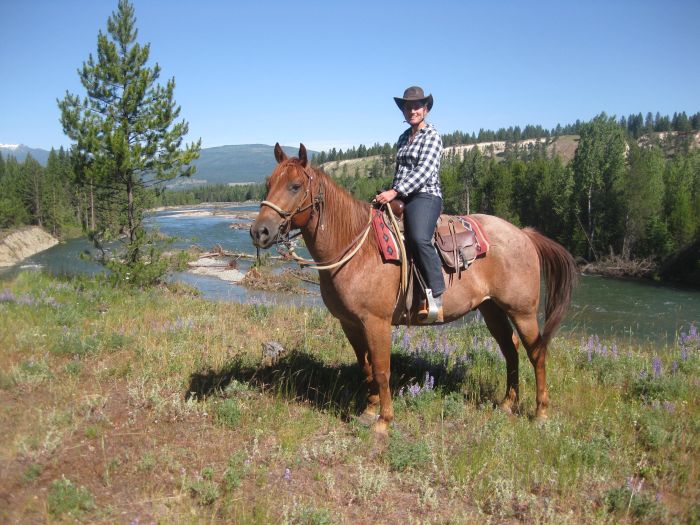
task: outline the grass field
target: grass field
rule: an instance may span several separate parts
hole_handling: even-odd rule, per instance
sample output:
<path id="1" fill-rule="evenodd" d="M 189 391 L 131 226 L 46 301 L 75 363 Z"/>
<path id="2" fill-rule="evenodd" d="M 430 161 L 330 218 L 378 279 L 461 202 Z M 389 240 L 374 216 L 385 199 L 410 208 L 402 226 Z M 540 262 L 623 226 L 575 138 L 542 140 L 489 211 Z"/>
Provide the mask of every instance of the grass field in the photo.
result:
<path id="1" fill-rule="evenodd" d="M 0 288 L 0 523 L 350 523 L 700 523 L 700 340 L 695 327 L 688 327 L 673 347 L 651 348 L 600 340 L 592 333 L 577 339 L 556 338 L 550 348 L 548 374 L 552 404 L 548 423 L 534 422 L 534 377 L 527 359 L 521 356 L 521 404 L 518 416 L 509 416 L 494 408 L 505 391 L 505 364 L 482 323 L 443 329 L 395 329 L 391 378 L 397 416 L 388 439 L 379 439 L 353 418 L 361 407 L 360 373 L 338 324 L 325 310 L 209 302 L 182 288 L 149 290 L 115 289 L 97 280 L 62 280 L 26 272 Z"/>

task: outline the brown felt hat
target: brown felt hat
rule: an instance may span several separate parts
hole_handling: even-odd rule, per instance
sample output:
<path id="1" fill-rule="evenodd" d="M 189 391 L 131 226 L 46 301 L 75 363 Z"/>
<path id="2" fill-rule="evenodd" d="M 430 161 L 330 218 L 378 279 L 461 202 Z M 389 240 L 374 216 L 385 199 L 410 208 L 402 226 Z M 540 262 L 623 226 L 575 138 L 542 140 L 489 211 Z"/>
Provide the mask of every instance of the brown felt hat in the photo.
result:
<path id="1" fill-rule="evenodd" d="M 411 86 L 404 91 L 403 97 L 393 97 L 399 109 L 403 111 L 404 102 L 422 101 L 427 105 L 428 111 L 432 110 L 433 102 L 432 94 L 425 96 L 423 89 L 417 86 Z"/>

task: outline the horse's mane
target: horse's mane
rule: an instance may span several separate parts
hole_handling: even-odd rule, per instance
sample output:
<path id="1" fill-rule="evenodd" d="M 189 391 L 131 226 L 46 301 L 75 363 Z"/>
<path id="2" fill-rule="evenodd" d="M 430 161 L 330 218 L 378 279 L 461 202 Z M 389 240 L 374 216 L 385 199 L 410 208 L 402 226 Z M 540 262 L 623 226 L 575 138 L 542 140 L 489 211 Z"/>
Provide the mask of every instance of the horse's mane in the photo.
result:
<path id="1" fill-rule="evenodd" d="M 366 227 L 369 219 L 369 204 L 359 200 L 352 196 L 348 191 L 341 187 L 319 167 L 310 166 L 323 188 L 324 194 L 324 203 L 323 220 L 326 228 L 330 229 L 341 244 L 350 242 Z"/>

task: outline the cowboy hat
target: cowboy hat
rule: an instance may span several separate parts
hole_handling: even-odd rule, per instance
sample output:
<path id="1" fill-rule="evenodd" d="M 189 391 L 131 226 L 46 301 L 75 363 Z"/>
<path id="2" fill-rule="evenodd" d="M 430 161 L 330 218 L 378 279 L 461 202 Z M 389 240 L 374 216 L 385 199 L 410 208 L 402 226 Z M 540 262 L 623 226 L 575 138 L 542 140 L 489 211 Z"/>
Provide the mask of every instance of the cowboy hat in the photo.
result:
<path id="1" fill-rule="evenodd" d="M 393 97 L 398 107 L 403 111 L 403 106 L 405 102 L 421 101 L 427 105 L 428 111 L 430 111 L 433 105 L 433 99 L 432 94 L 425 96 L 422 88 L 417 86 L 411 86 L 404 91 L 403 98 L 399 97 Z"/>

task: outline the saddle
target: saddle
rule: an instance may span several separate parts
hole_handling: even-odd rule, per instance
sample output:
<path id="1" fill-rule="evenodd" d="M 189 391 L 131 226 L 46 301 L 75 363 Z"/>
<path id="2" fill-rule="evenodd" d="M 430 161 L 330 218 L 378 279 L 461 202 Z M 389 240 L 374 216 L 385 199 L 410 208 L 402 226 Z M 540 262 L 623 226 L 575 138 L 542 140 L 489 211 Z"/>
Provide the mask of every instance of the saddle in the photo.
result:
<path id="1" fill-rule="evenodd" d="M 444 272 L 449 276 L 447 286 L 450 287 L 455 276 L 460 280 L 462 271 L 467 269 L 476 259 L 485 255 L 489 248 L 488 239 L 476 219 L 470 216 L 455 216 L 441 215 L 436 226 L 433 243 L 442 260 Z M 393 231 L 381 210 L 377 209 L 373 210 L 373 226 L 384 262 L 404 263 L 398 253 L 404 253 L 397 243 L 402 242 L 404 202 L 394 198 L 390 203 L 392 214 L 397 220 L 399 232 Z M 410 267 L 402 281 L 402 295 L 405 301 L 404 310 L 395 321 L 410 319 L 411 308 L 425 297 L 425 285 L 411 258 L 405 263 Z M 415 286 L 416 280 L 421 286 Z"/>
<path id="2" fill-rule="evenodd" d="M 485 255 L 489 248 L 489 243 L 487 238 L 476 219 L 470 216 L 451 216 L 443 214 L 439 217 L 434 234 L 433 243 L 441 258 L 446 273 L 451 274 L 457 273 L 460 278 L 462 270 L 466 270 L 471 263 L 477 258 Z M 383 240 L 381 244 L 386 261 L 391 260 L 397 260 L 391 257 L 398 251 L 389 247 L 388 254 L 386 248 L 386 231 L 389 227 L 383 224 L 374 228 L 381 227 Z M 395 198 L 390 204 L 392 212 L 398 220 L 402 219 L 404 208 L 404 202 Z"/>

